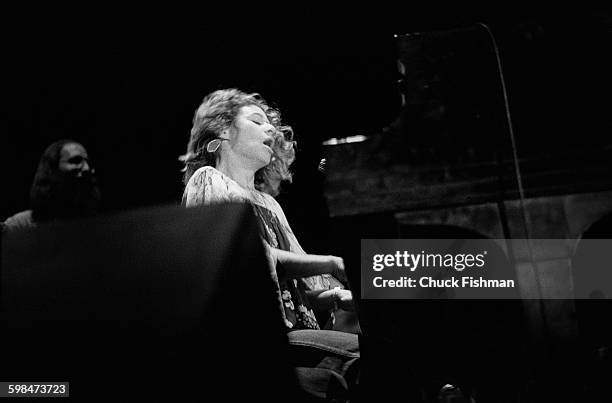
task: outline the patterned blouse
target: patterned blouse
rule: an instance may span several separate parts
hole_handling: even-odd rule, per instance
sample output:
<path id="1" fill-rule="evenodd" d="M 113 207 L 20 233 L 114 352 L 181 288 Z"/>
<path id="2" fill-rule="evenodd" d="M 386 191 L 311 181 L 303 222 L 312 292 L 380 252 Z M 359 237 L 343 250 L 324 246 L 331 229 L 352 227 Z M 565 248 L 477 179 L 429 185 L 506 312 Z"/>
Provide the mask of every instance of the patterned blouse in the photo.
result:
<path id="1" fill-rule="evenodd" d="M 305 254 L 290 227 L 282 209 L 276 200 L 268 194 L 254 190 L 247 190 L 226 175 L 212 167 L 208 166 L 199 169 L 193 174 L 186 186 L 183 196 L 182 204 L 187 207 L 226 202 L 250 203 L 258 220 L 259 232 L 265 242 L 272 247 L 301 254 Z M 318 322 L 313 311 L 310 307 L 306 291 L 327 289 L 331 289 L 331 281 L 336 280 L 328 275 L 316 276 L 299 279 L 279 279 L 274 266 L 270 263 L 271 275 L 277 286 L 278 300 L 286 326 L 290 329 L 320 329 Z"/>

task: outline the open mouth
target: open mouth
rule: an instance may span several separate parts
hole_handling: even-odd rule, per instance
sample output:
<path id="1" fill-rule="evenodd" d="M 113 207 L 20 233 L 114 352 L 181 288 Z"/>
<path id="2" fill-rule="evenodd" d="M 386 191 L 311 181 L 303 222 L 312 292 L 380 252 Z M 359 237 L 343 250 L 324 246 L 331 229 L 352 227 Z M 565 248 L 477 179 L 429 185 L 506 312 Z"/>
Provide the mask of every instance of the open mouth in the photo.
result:
<path id="1" fill-rule="evenodd" d="M 275 154 L 274 153 L 273 149 L 272 151 L 273 139 L 265 139 L 263 143 L 266 148 L 273 154 Z"/>

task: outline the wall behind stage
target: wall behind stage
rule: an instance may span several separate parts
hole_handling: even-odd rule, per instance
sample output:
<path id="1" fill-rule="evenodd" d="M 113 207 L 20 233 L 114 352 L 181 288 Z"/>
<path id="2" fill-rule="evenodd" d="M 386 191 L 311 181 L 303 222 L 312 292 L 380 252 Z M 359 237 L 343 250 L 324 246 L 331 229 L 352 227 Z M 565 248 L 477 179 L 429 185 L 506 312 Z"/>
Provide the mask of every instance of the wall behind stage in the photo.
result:
<path id="1" fill-rule="evenodd" d="M 492 24 L 509 24 L 552 11 L 533 9 L 508 10 L 432 9 L 399 10 L 396 6 L 346 10 L 297 9 L 280 17 L 259 5 L 248 9 L 216 10 L 192 1 L 177 5 L 161 1 L 142 6 L 26 6 L 4 13 L 6 45 L 3 49 L 3 93 L 6 107 L 2 110 L 0 146 L 4 158 L 0 159 L 2 199 L 0 219 L 28 207 L 28 191 L 41 153 L 49 143 L 68 136 L 85 144 L 96 168 L 103 193 L 104 210 L 111 211 L 180 201 L 182 190 L 179 156 L 185 150 L 193 113 L 204 95 L 218 88 L 234 87 L 260 92 L 280 107 L 288 123 L 295 127 L 299 149 L 295 169 L 295 183 L 281 199 L 296 230 L 307 250 L 324 250 L 327 240 L 320 236 L 328 212 L 322 194 L 322 177 L 317 171 L 322 139 L 377 132 L 392 123 L 399 114 L 395 33 L 452 29 L 482 21 Z"/>

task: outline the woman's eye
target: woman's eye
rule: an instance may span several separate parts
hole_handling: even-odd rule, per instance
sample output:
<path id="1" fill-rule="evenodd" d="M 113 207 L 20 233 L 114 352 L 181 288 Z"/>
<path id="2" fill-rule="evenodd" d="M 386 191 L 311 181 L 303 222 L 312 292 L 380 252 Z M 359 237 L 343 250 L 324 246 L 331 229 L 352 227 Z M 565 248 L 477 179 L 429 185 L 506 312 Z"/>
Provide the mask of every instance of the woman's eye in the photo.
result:
<path id="1" fill-rule="evenodd" d="M 252 120 L 252 122 L 258 125 L 262 125 L 264 123 L 254 120 Z"/>

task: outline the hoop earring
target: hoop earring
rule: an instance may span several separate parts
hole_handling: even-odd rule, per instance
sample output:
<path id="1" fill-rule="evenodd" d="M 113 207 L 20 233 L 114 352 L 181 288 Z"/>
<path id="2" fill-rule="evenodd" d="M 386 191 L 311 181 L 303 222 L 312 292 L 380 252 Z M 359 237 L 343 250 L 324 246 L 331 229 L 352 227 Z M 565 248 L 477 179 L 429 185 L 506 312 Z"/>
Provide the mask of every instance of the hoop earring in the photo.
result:
<path id="1" fill-rule="evenodd" d="M 223 141 L 227 141 L 229 139 L 221 138 L 217 138 L 212 140 L 207 144 L 206 149 L 208 152 L 213 153 L 217 151 Z"/>

